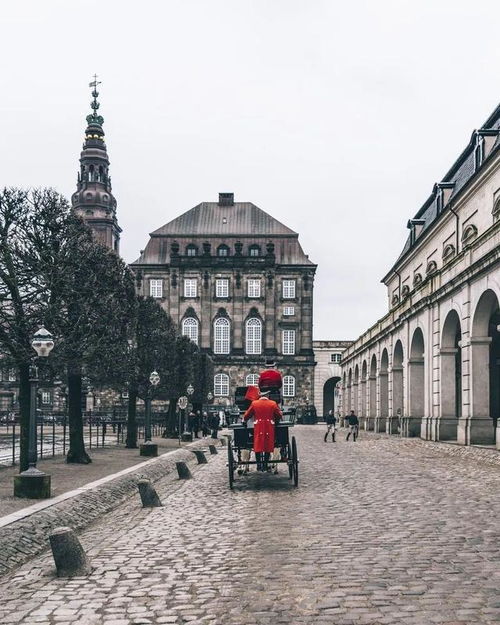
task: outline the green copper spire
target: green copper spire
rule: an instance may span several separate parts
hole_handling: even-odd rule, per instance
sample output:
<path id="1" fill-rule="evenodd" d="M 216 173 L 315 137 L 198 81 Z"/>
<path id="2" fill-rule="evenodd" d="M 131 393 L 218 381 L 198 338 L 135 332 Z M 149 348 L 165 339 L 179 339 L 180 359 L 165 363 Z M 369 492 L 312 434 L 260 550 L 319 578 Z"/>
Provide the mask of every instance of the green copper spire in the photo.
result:
<path id="1" fill-rule="evenodd" d="M 97 114 L 97 112 L 100 106 L 99 102 L 97 100 L 99 93 L 97 90 L 97 86 L 102 82 L 97 80 L 97 74 L 94 74 L 94 79 L 90 84 L 89 82 L 89 87 L 93 87 L 92 94 L 93 99 L 90 105 L 94 112 L 86 117 L 87 122 L 89 125 L 93 124 L 97 125 L 102 126 L 104 119 L 102 116 Z"/>

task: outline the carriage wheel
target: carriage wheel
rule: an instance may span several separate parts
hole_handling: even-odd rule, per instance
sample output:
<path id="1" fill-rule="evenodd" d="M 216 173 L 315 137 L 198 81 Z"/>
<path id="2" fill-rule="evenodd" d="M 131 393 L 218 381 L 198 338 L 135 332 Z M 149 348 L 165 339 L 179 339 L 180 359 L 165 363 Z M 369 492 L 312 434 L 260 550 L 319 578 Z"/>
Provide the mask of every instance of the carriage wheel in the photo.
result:
<path id="1" fill-rule="evenodd" d="M 293 475 L 293 458 L 291 450 L 290 443 L 287 443 L 286 448 L 286 455 L 288 463 L 287 462 L 288 466 L 289 479 L 292 479 Z"/>
<path id="2" fill-rule="evenodd" d="M 293 476 L 294 486 L 297 487 L 299 479 L 298 464 L 298 457 L 296 441 L 295 437 L 292 437 L 292 460 Z"/>
<path id="3" fill-rule="evenodd" d="M 232 446 L 230 441 L 228 441 L 227 450 L 228 448 L 228 467 L 229 485 L 230 489 L 233 489 L 234 474 L 235 468 L 234 458 Z"/>

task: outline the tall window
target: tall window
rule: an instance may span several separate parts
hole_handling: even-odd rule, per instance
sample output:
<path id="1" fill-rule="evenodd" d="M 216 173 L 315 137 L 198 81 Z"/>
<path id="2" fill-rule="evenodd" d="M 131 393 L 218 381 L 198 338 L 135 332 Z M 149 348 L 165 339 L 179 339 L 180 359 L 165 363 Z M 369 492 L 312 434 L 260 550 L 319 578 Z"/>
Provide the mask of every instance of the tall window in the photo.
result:
<path id="1" fill-rule="evenodd" d="M 43 391 L 41 395 L 42 404 L 47 405 L 51 403 L 51 393 L 46 391 Z"/>
<path id="2" fill-rule="evenodd" d="M 197 345 L 198 343 L 199 325 L 197 319 L 193 318 L 185 318 L 182 322 L 182 334 L 188 337 L 191 341 Z"/>
<path id="3" fill-rule="evenodd" d="M 217 319 L 214 323 L 214 354 L 230 354 L 230 323 L 228 319 L 222 317 Z"/>
<path id="4" fill-rule="evenodd" d="M 295 377 L 290 375 L 283 376 L 283 397 L 295 397 Z"/>
<path id="5" fill-rule="evenodd" d="M 245 384 L 248 386 L 258 386 L 259 374 L 248 374 L 245 379 Z"/>
<path id="6" fill-rule="evenodd" d="M 227 298 L 229 295 L 229 280 L 227 279 L 217 279 L 216 282 L 216 297 L 221 298 Z"/>
<path id="7" fill-rule="evenodd" d="M 187 246 L 186 251 L 186 255 L 189 256 L 196 256 L 197 254 L 197 248 L 195 245 L 191 244 Z"/>
<path id="8" fill-rule="evenodd" d="M 284 355 L 295 355 L 295 330 L 282 330 L 282 346 Z"/>
<path id="9" fill-rule="evenodd" d="M 333 363 L 337 363 L 337 364 L 341 362 L 341 354 L 339 353 L 333 353 L 335 354 L 331 354 L 331 362 Z"/>
<path id="10" fill-rule="evenodd" d="M 283 290 L 282 295 L 284 299 L 291 299 L 295 298 L 296 294 L 296 281 L 294 280 L 283 280 Z"/>
<path id="11" fill-rule="evenodd" d="M 249 248 L 249 256 L 253 257 L 257 257 L 260 256 L 260 247 L 257 245 L 251 245 Z"/>
<path id="12" fill-rule="evenodd" d="M 259 298 L 261 295 L 261 281 L 257 279 L 249 279 L 248 282 L 248 297 L 253 298 Z"/>
<path id="13" fill-rule="evenodd" d="M 197 297 L 197 280 L 195 279 L 185 279 L 184 282 L 184 297 L 194 298 Z"/>
<path id="14" fill-rule="evenodd" d="M 227 374 L 219 373 L 214 376 L 214 396 L 229 396 L 229 377 Z"/>
<path id="15" fill-rule="evenodd" d="M 262 324 L 260 320 L 256 318 L 250 318 L 246 323 L 246 350 L 245 350 L 247 354 L 261 354 L 262 350 Z"/>
<path id="16" fill-rule="evenodd" d="M 150 296 L 152 297 L 159 298 L 163 297 L 163 281 L 160 279 L 151 279 L 150 282 Z"/>
<path id="17" fill-rule="evenodd" d="M 220 257 L 224 257 L 229 256 L 229 250 L 228 246 L 224 245 L 220 245 L 217 250 L 217 255 Z"/>
<path id="18" fill-rule="evenodd" d="M 294 316 L 295 314 L 295 307 L 293 306 L 284 306 L 283 311 L 283 315 L 286 316 Z"/>

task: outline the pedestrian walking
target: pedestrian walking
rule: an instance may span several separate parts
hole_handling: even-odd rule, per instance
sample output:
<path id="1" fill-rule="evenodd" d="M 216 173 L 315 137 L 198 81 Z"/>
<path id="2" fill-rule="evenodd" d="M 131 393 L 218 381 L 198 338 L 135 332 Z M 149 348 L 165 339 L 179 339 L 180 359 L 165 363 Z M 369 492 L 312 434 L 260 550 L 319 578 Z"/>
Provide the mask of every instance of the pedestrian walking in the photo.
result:
<path id="1" fill-rule="evenodd" d="M 218 437 L 219 422 L 219 418 L 217 414 L 215 413 L 211 413 L 208 418 L 207 421 L 208 427 L 210 428 L 211 432 L 211 438 L 217 439 Z"/>
<path id="2" fill-rule="evenodd" d="M 359 429 L 359 422 L 358 418 L 355 414 L 354 410 L 351 410 L 349 415 L 346 418 L 349 429 L 349 431 L 346 437 L 346 441 L 349 440 L 350 435 L 353 434 L 353 441 L 355 442 L 358 435 Z"/>
<path id="3" fill-rule="evenodd" d="M 195 438 L 199 438 L 198 434 L 200 430 L 202 425 L 201 420 L 201 414 L 199 410 L 197 410 L 192 419 L 192 428 L 194 435 Z"/>
<path id="4" fill-rule="evenodd" d="M 206 411 L 205 410 L 202 414 L 202 419 L 201 423 L 202 435 L 204 439 L 208 434 L 209 432 L 208 420 L 208 416 Z"/>
<path id="5" fill-rule="evenodd" d="M 333 410 L 330 410 L 327 415 L 326 418 L 327 430 L 324 436 L 324 442 L 327 442 L 328 435 L 331 433 L 332 438 L 332 442 L 335 442 L 335 438 L 336 424 L 337 421 L 335 416 Z"/>

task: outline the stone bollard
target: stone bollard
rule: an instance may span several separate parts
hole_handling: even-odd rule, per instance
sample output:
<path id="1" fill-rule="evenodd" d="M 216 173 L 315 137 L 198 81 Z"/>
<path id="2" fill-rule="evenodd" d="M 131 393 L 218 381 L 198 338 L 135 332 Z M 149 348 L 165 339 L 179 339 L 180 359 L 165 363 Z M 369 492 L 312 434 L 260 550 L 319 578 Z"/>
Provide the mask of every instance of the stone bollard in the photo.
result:
<path id="1" fill-rule="evenodd" d="M 223 447 L 227 445 L 227 440 L 226 438 L 222 438 L 220 440 L 222 448 Z"/>
<path id="2" fill-rule="evenodd" d="M 140 479 L 137 484 L 139 491 L 142 503 L 142 508 L 155 507 L 161 507 L 162 504 L 155 489 L 151 484 L 150 480 L 146 479 Z"/>
<path id="3" fill-rule="evenodd" d="M 188 467 L 185 462 L 176 462 L 176 466 L 179 478 L 180 479 L 190 479 L 192 476 L 190 471 Z"/>
<path id="4" fill-rule="evenodd" d="M 68 577 L 88 575 L 92 569 L 89 561 L 74 531 L 68 527 L 60 527 L 53 530 L 49 537 L 51 547 L 57 571 L 58 577 Z"/>
<path id="5" fill-rule="evenodd" d="M 209 450 L 211 455 L 215 455 L 219 453 L 218 452 L 217 449 L 215 445 L 211 444 L 210 446 L 209 444 Z"/>
<path id="6" fill-rule="evenodd" d="M 207 464 L 207 460 L 204 451 L 200 450 L 191 450 L 195 455 L 199 464 Z"/>

